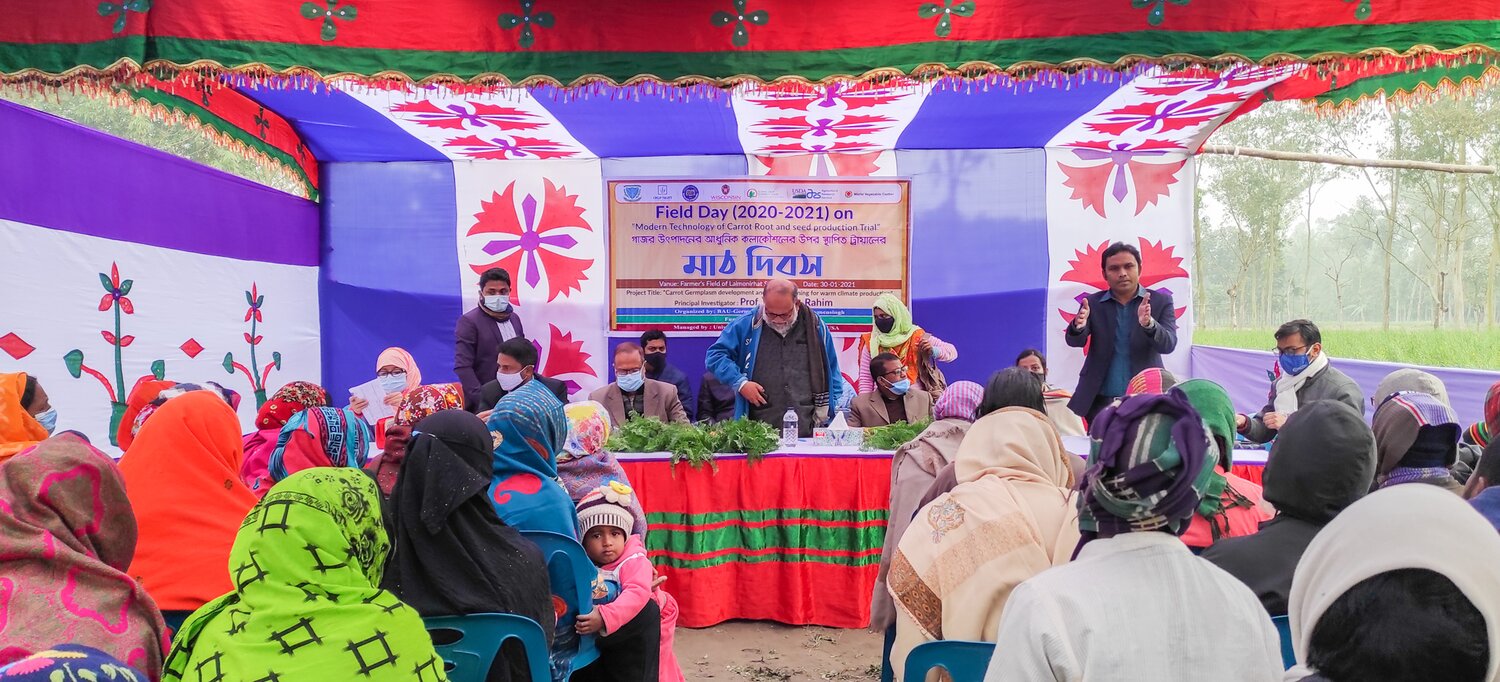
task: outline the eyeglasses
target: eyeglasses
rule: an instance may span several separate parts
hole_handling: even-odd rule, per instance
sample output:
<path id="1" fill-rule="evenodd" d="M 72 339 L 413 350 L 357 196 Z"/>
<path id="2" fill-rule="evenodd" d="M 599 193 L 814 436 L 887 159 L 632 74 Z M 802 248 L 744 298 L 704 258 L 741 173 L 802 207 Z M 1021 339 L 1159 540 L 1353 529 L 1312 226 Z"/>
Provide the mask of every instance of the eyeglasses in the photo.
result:
<path id="1" fill-rule="evenodd" d="M 1277 355 L 1298 355 L 1303 354 L 1298 351 L 1304 351 L 1310 347 L 1304 344 L 1303 346 L 1291 347 L 1285 349 L 1277 348 L 1272 349 L 1272 352 Z"/>
<path id="2" fill-rule="evenodd" d="M 795 312 L 795 307 L 794 309 L 784 314 L 779 314 L 766 310 L 765 313 L 766 317 L 770 320 L 778 322 L 787 321 L 791 320 Z"/>
<path id="3" fill-rule="evenodd" d="M 903 366 L 891 370 L 881 375 L 883 377 L 888 378 L 894 376 L 903 376 L 907 374 L 907 368 Z"/>
<path id="4" fill-rule="evenodd" d="M 389 370 L 381 369 L 377 371 L 377 377 L 398 376 L 405 376 L 407 371 L 398 369 L 396 370 Z"/>

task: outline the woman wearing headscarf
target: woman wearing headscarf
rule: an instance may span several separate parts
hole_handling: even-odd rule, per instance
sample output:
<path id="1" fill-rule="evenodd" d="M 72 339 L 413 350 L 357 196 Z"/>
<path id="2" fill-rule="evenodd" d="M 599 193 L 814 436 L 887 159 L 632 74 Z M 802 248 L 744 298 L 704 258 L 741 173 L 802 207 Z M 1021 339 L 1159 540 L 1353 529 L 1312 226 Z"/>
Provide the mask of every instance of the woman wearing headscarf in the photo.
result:
<path id="1" fill-rule="evenodd" d="M 1412 392 L 1425 394 L 1431 396 L 1451 411 L 1453 406 L 1444 382 L 1439 378 L 1427 372 L 1412 368 L 1402 368 L 1389 373 L 1380 383 L 1375 394 L 1370 397 L 1372 405 L 1377 411 L 1386 401 L 1398 394 Z M 1460 441 L 1457 448 L 1455 460 L 1450 466 L 1452 476 L 1460 485 L 1466 483 L 1483 450 L 1483 445 L 1465 441 L 1460 430 Z"/>
<path id="2" fill-rule="evenodd" d="M 392 548 L 382 518 L 378 488 L 364 472 L 346 468 L 317 468 L 296 473 L 279 483 L 238 527 L 227 564 L 233 576 L 233 590 L 196 611 L 182 626 L 167 661 L 164 682 L 221 680 L 299 682 L 323 682 L 331 680 L 408 681 L 436 682 L 447 678 L 418 612 L 379 586 Z"/>
<path id="3" fill-rule="evenodd" d="M 0 374 L 0 462 L 47 439 L 55 428 L 57 412 L 51 407 L 49 398 L 36 380 L 23 373 Z"/>
<path id="4" fill-rule="evenodd" d="M 211 393 L 199 391 L 166 402 L 140 432 L 119 464 L 139 528 L 139 538 L 130 573 L 151 595 L 170 622 L 180 622 L 180 618 L 230 589 L 231 581 L 226 566 L 234 534 L 257 498 L 239 479 L 242 451 L 239 419 L 224 401 Z"/>
<path id="5" fill-rule="evenodd" d="M 145 408 L 158 398 L 163 391 L 176 385 L 175 381 L 143 378 L 134 385 L 126 400 L 126 408 L 116 429 L 115 440 L 122 452 L 128 451 L 138 430 L 136 419 Z"/>
<path id="6" fill-rule="evenodd" d="M 271 453 L 275 449 L 282 427 L 295 415 L 307 409 L 329 405 L 329 396 L 323 388 L 311 382 L 296 381 L 281 386 L 259 410 L 254 422 L 256 430 L 244 437 L 244 458 L 241 470 L 241 478 L 247 486 L 255 485 L 257 473 L 266 470 Z"/>
<path id="7" fill-rule="evenodd" d="M 137 526 L 122 476 L 113 461 L 78 438 L 66 434 L 46 441 L 0 465 L 0 556 L 4 566 L 0 589 L 6 603 L 0 623 L 0 664 L 9 663 L 65 642 L 96 647 L 147 672 L 152 679 L 160 677 L 166 628 L 154 600 L 127 573 L 136 550 Z"/>
<path id="8" fill-rule="evenodd" d="M 1273 443 L 1264 473 L 1264 498 L 1275 506 L 1278 514 L 1251 536 L 1226 539 L 1213 544 L 1200 555 L 1241 580 L 1256 593 L 1270 616 L 1285 615 L 1295 567 L 1315 535 L 1344 509 L 1367 494 L 1374 480 L 1376 443 L 1369 427 L 1355 409 L 1338 400 L 1320 400 L 1302 405 L 1284 424 Z"/>
<path id="9" fill-rule="evenodd" d="M 920 510 L 901 540 L 887 578 L 897 612 L 897 634 L 890 656 L 893 671 L 903 671 L 907 654 L 920 643 L 944 639 L 995 641 L 997 625 L 1015 586 L 1049 568 L 1067 562 L 1079 539 L 1073 475 L 1059 437 L 1045 414 L 1028 408 L 1007 407 L 976 421 L 963 439 L 955 463 L 959 485 Z"/>
<path id="10" fill-rule="evenodd" d="M 1178 381 L 1174 374 L 1162 368 L 1146 368 L 1131 379 L 1127 386 L 1126 396 L 1145 395 L 1163 395 L 1177 385 Z"/>
<path id="11" fill-rule="evenodd" d="M 1232 474 L 1232 457 L 1236 426 L 1236 414 L 1227 391 L 1213 381 L 1194 379 L 1177 384 L 1175 388 L 1183 393 L 1201 417 L 1221 455 L 1211 473 L 1212 478 L 1197 512 L 1182 538 L 1184 543 L 1198 551 L 1223 539 L 1253 535 L 1259 530 L 1261 524 L 1274 516 L 1274 509 L 1265 503 L 1261 486 Z"/>
<path id="12" fill-rule="evenodd" d="M 630 481 L 615 457 L 604 449 L 612 428 L 607 408 L 594 400 L 567 404 L 564 409 L 569 425 L 566 444 L 557 457 L 557 470 L 559 478 L 576 505 L 590 492 L 612 481 L 618 481 L 629 487 Z M 635 520 L 631 534 L 644 537 L 646 532 L 646 519 L 637 495 L 630 495 L 628 508 Z"/>
<path id="13" fill-rule="evenodd" d="M 486 495 L 490 477 L 492 439 L 483 421 L 461 409 L 445 409 L 421 420 L 416 426 L 389 502 L 390 526 L 395 550 L 381 585 L 424 617 L 486 613 L 514 613 L 540 623 L 550 646 L 554 628 L 554 614 L 546 564 L 538 548 L 498 518 Z M 503 663 L 490 668 L 489 682 L 529 678 L 521 647 L 502 649 Z"/>
<path id="14" fill-rule="evenodd" d="M 251 471 L 251 490 L 258 496 L 264 496 L 275 483 L 298 471 L 319 467 L 335 467 L 362 468 L 368 458 L 370 439 L 369 426 L 348 408 L 317 407 L 300 411 L 290 417 L 282 428 L 264 469 Z"/>
<path id="15" fill-rule="evenodd" d="M 892 477 L 888 519 L 879 568 L 872 598 L 871 631 L 884 632 L 895 625 L 896 613 L 886 582 L 891 560 L 895 556 L 899 541 L 919 508 L 921 499 L 935 480 L 938 472 L 955 461 L 960 445 L 975 419 L 978 407 L 983 395 L 983 388 L 974 382 L 958 381 L 948 386 L 933 406 L 934 422 L 914 439 L 897 449 L 892 458 Z"/>
<path id="16" fill-rule="evenodd" d="M 1440 399 L 1426 393 L 1398 392 L 1386 398 L 1374 415 L 1372 425 L 1378 453 L 1377 486 L 1383 488 L 1406 483 L 1425 483 L 1438 486 L 1457 494 L 1462 494 L 1463 485 L 1453 477 L 1451 469 L 1457 460 L 1460 429 L 1456 416 Z"/>
<path id="17" fill-rule="evenodd" d="M 404 349 L 397 347 L 390 347 L 381 352 L 377 358 L 376 369 L 376 377 L 385 395 L 384 403 L 393 409 L 398 407 L 405 394 L 421 386 L 421 373 L 412 355 Z M 365 399 L 355 397 L 351 401 L 350 407 L 356 415 L 362 416 L 368 404 Z M 376 423 L 376 433 L 383 433 L 383 425 Z"/>
<path id="18" fill-rule="evenodd" d="M 1328 682 L 1379 680 L 1383 682 L 1459 682 L 1500 680 L 1500 571 L 1500 534 L 1459 498 L 1429 486 L 1401 486 L 1376 492 L 1346 508 L 1317 535 L 1297 566 L 1289 603 L 1290 630 L 1297 663 L 1283 679 Z"/>
<path id="19" fill-rule="evenodd" d="M 1131 397 L 1099 414 L 1092 428 L 1093 445 L 1079 503 L 1080 544 L 1073 562 L 1042 572 L 1014 589 L 1001 617 L 997 646 L 985 679 L 989 681 L 1032 680 L 1078 681 L 1088 679 L 1176 681 L 1201 680 L 1270 682 L 1279 678 L 1282 667 L 1278 635 L 1254 594 L 1235 578 L 1192 554 L 1177 537 L 1187 528 L 1205 492 L 1218 450 L 1186 396 L 1180 392 Z"/>
<path id="20" fill-rule="evenodd" d="M 490 499 L 501 519 L 519 530 L 542 530 L 577 539 L 577 520 L 575 508 L 567 491 L 558 481 L 556 458 L 566 442 L 568 423 L 562 405 L 541 382 L 528 382 L 505 396 L 492 412 L 487 425 L 495 442 Z"/>
<path id="21" fill-rule="evenodd" d="M 205 382 L 200 384 L 166 381 L 148 382 L 137 385 L 141 389 L 140 398 L 151 398 L 140 405 L 128 404 L 115 437 L 123 444 L 130 443 L 156 411 L 169 400 L 195 391 L 205 391 L 221 398 L 237 413 L 241 398 L 238 393 L 213 382 Z M 128 450 L 128 446 L 122 445 L 122 451 Z M 131 418 L 132 409 L 136 410 Z"/>
<path id="22" fill-rule="evenodd" d="M 156 678 L 160 675 L 148 675 L 124 663 L 114 656 L 95 648 L 76 644 L 60 644 L 0 667 L 0 682 L 52 682 L 92 680 L 115 682 L 147 682 Z"/>
<path id="23" fill-rule="evenodd" d="M 905 304 L 892 293 L 884 293 L 878 297 L 873 308 L 874 319 L 871 330 L 859 337 L 857 393 L 875 392 L 876 384 L 869 370 L 871 359 L 883 353 L 893 354 L 901 360 L 914 390 L 927 390 L 936 401 L 947 383 L 935 363 L 956 361 L 958 354 L 955 347 L 928 333 L 922 328 L 913 324 L 911 313 Z"/>
<path id="24" fill-rule="evenodd" d="M 375 477 L 384 497 L 389 497 L 397 480 L 412 432 L 413 425 L 429 416 L 445 410 L 462 409 L 463 399 L 459 384 L 446 384 L 417 387 L 405 394 L 392 419 L 385 421 L 385 437 L 381 454 L 364 466 Z"/>
<path id="25" fill-rule="evenodd" d="M 1496 381 L 1488 390 L 1483 404 L 1482 419 L 1465 430 L 1463 439 L 1466 444 L 1471 444 L 1482 451 L 1487 446 L 1492 442 L 1500 438 L 1500 381 Z"/>

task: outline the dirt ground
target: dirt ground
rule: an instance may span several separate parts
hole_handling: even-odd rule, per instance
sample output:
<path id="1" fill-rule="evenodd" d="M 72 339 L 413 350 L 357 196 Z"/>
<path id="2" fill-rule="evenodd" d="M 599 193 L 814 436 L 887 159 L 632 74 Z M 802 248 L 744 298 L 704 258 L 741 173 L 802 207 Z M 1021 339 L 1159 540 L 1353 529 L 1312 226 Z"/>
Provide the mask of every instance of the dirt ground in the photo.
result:
<path id="1" fill-rule="evenodd" d="M 712 680 L 727 682 L 856 681 L 879 680 L 882 636 L 863 630 L 844 630 L 811 626 L 791 626 L 768 622 L 734 621 L 703 629 L 678 628 L 674 648 L 686 680 Z"/>

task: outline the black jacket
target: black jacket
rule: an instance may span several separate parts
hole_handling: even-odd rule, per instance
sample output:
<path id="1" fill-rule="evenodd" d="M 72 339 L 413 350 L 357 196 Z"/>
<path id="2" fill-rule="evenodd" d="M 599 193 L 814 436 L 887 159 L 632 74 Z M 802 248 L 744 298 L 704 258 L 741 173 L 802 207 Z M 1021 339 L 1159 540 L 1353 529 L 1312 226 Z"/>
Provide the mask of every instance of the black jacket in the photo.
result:
<path id="1" fill-rule="evenodd" d="M 1374 436 L 1359 413 L 1340 400 L 1322 400 L 1303 405 L 1287 420 L 1272 448 L 1263 474 L 1264 498 L 1276 506 L 1279 515 L 1263 524 L 1256 535 L 1220 540 L 1200 555 L 1241 580 L 1255 592 L 1271 616 L 1286 615 L 1294 570 L 1313 537 L 1342 510 L 1365 495 L 1374 479 L 1376 454 Z"/>
<path id="2" fill-rule="evenodd" d="M 479 400 L 466 406 L 466 410 L 475 414 L 493 409 L 507 393 L 500 386 L 498 380 L 491 380 L 482 387 Z M 534 379 L 549 389 L 565 406 L 568 402 L 567 384 L 559 380 L 538 375 Z"/>
<path id="3" fill-rule="evenodd" d="M 697 419 L 712 423 L 718 423 L 734 419 L 737 393 L 733 389 L 719 381 L 714 373 L 706 371 L 701 381 L 697 404 Z"/>
<path id="4" fill-rule="evenodd" d="M 1072 323 L 1066 329 L 1065 340 L 1068 346 L 1078 348 L 1089 346 L 1077 387 L 1069 404 L 1070 410 L 1081 416 L 1087 415 L 1106 380 L 1114 354 L 1115 334 L 1118 306 L 1106 303 L 1113 297 L 1111 291 L 1107 289 L 1088 296 L 1091 314 L 1084 330 L 1075 332 Z M 1163 367 L 1162 355 L 1173 352 L 1177 344 L 1177 329 L 1173 299 L 1169 293 L 1146 289 L 1150 293 L 1152 316 L 1156 323 L 1154 330 L 1149 332 L 1133 319 L 1129 321 L 1130 341 L 1128 378 L 1146 369 Z M 1134 317 L 1137 304 L 1133 301 L 1124 309 Z"/>
<path id="5" fill-rule="evenodd" d="M 660 374 L 653 376 L 648 369 L 646 378 L 664 382 L 674 385 L 677 391 L 678 397 L 690 421 L 695 421 L 695 410 L 696 404 L 693 399 L 692 390 L 687 376 L 682 370 L 671 364 L 666 364 Z"/>

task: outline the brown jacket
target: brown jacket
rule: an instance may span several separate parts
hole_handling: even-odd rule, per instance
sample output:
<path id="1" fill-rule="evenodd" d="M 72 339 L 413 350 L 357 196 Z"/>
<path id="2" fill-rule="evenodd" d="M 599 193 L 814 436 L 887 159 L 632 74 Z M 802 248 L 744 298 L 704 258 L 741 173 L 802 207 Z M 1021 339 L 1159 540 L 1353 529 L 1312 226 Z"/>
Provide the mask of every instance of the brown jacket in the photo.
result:
<path id="1" fill-rule="evenodd" d="M 656 380 L 646 379 L 644 383 L 643 416 L 657 418 L 664 422 L 686 424 L 690 423 L 674 385 Z M 613 428 L 618 428 L 626 422 L 628 417 L 625 412 L 623 395 L 617 384 L 612 383 L 593 392 L 590 396 L 591 400 L 601 403 L 608 410 Z"/>
<path id="2" fill-rule="evenodd" d="M 851 427 L 877 427 L 892 424 L 881 393 L 877 390 L 859 394 L 850 404 L 850 417 L 847 421 Z M 903 397 L 908 423 L 914 423 L 925 419 L 929 421 L 932 417 L 932 398 L 929 392 L 918 390 L 910 390 Z"/>

